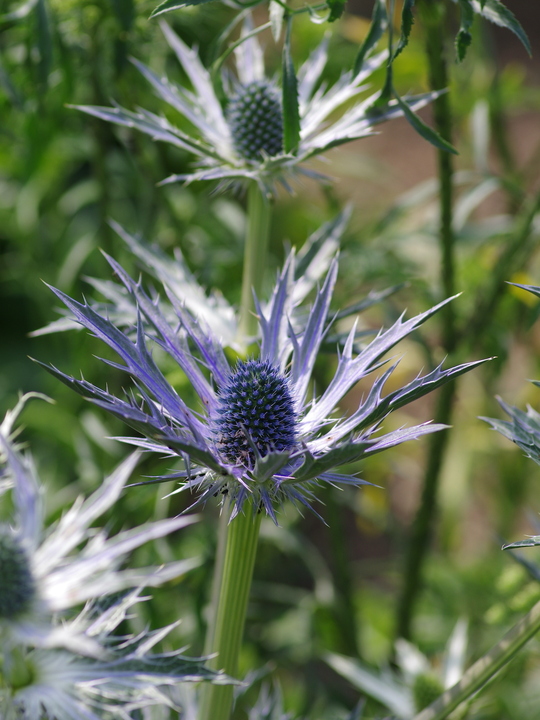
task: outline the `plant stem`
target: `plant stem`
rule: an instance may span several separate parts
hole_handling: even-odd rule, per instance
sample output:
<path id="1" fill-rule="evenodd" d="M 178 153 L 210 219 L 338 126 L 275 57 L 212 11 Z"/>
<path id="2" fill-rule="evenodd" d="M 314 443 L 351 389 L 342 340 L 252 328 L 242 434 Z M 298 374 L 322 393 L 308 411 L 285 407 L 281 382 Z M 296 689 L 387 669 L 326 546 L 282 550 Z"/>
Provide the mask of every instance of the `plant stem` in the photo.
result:
<path id="1" fill-rule="evenodd" d="M 413 613 L 420 586 L 423 564 L 430 545 L 434 518 L 436 511 L 438 484 L 448 437 L 448 432 L 434 434 L 430 439 L 420 507 L 417 511 L 405 560 L 404 584 L 397 611 L 397 637 L 410 638 Z M 438 172 L 440 191 L 440 215 L 439 238 L 441 250 L 441 283 L 443 298 L 455 295 L 455 238 L 452 221 L 453 205 L 453 159 L 450 153 L 438 150 Z M 442 90 L 448 87 L 448 76 L 445 55 L 446 3 L 423 0 L 418 5 L 421 20 L 425 30 L 430 85 L 432 90 Z M 434 120 L 437 131 L 448 142 L 452 143 L 452 117 L 448 93 L 443 93 L 433 102 Z M 456 321 L 453 304 L 449 303 L 443 309 L 441 316 L 442 344 L 446 353 L 451 354 L 456 346 Z M 441 389 L 434 422 L 444 424 L 450 423 L 456 383 L 449 383 Z"/>
<path id="2" fill-rule="evenodd" d="M 264 197 L 257 184 L 254 182 L 249 186 L 247 212 L 248 216 L 244 254 L 244 264 L 241 303 L 239 329 L 241 344 L 246 346 L 257 331 L 257 321 L 253 296 L 254 292 L 260 298 L 265 273 L 270 222 L 270 201 Z"/>
<path id="3" fill-rule="evenodd" d="M 258 540 L 261 517 L 260 513 L 252 514 L 249 509 L 242 513 L 229 522 L 218 606 L 212 609 L 217 612 L 215 625 L 212 650 L 217 655 L 208 662 L 213 669 L 224 671 L 229 677 L 236 677 L 238 670 L 238 659 L 241 645 Z M 233 699 L 233 685 L 207 685 L 202 688 L 202 699 L 199 720 L 229 720 Z"/>
<path id="4" fill-rule="evenodd" d="M 218 653 L 210 664 L 216 669 L 221 669 L 233 678 L 236 674 L 256 551 L 261 515 L 239 515 L 229 523 L 230 512 L 224 508 L 219 523 L 218 538 L 211 599 L 211 616 L 206 635 L 204 650 L 205 654 Z M 244 266 L 238 339 L 242 347 L 247 349 L 249 342 L 257 333 L 257 321 L 253 293 L 260 298 L 265 274 L 270 220 L 270 201 L 264 197 L 257 184 L 253 182 L 248 189 L 247 226 L 244 253 Z M 203 688 L 200 720 L 228 720 L 231 711 L 233 696 L 233 687 L 209 685 Z"/>
<path id="5" fill-rule="evenodd" d="M 435 702 L 416 716 L 413 720 L 443 720 L 455 709 L 474 694 L 506 664 L 510 661 L 526 642 L 534 636 L 540 629 L 540 602 L 538 602 L 525 617 L 520 620 L 503 638 L 500 642 L 468 669 L 458 683 L 448 690 Z"/>

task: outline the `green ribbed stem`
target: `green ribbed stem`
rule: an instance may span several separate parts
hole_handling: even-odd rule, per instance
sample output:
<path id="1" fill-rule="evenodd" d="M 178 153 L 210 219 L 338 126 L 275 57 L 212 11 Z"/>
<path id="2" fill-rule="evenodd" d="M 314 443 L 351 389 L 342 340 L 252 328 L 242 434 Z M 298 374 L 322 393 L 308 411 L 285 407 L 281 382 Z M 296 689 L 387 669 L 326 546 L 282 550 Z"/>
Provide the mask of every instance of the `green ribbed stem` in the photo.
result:
<path id="1" fill-rule="evenodd" d="M 213 611 L 216 615 L 213 631 L 213 641 L 212 652 L 217 656 L 209 661 L 210 668 L 222 670 L 231 677 L 236 677 L 238 672 L 238 663 L 255 560 L 262 514 L 258 513 L 254 516 L 249 505 L 244 512 L 229 523 L 228 528 L 218 605 Z M 202 699 L 199 716 L 199 720 L 229 720 L 233 699 L 233 686 L 205 684 L 202 688 Z"/>
<path id="2" fill-rule="evenodd" d="M 527 641 L 533 637 L 540 629 L 540 602 L 538 602 L 527 615 L 523 618 L 503 637 L 501 641 L 467 670 L 460 681 L 454 686 L 443 693 L 439 699 L 416 716 L 413 720 L 444 720 L 462 703 L 468 700 L 492 678 L 504 665 L 508 663 Z"/>
<path id="3" fill-rule="evenodd" d="M 248 191 L 247 216 L 247 227 L 244 254 L 244 262 L 239 331 L 241 345 L 247 345 L 246 338 L 252 338 L 256 335 L 258 327 L 253 296 L 254 292 L 260 299 L 267 265 L 267 255 L 270 220 L 270 200 L 263 196 L 257 184 L 252 182 Z"/>

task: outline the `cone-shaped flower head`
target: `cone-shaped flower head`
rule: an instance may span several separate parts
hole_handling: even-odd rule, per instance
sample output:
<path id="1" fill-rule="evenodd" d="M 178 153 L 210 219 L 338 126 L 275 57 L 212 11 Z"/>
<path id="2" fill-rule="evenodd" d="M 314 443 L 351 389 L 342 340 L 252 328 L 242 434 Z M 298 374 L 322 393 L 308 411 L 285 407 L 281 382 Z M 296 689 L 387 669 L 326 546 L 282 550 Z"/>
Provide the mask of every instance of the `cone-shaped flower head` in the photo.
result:
<path id="1" fill-rule="evenodd" d="M 27 554 L 19 539 L 7 528 L 0 528 L 0 620 L 12 620 L 22 616 L 30 610 L 35 596 L 36 589 Z"/>
<path id="2" fill-rule="evenodd" d="M 289 189 L 289 179 L 299 173 L 320 179 L 324 176 L 305 166 L 305 161 L 338 145 L 373 134 L 376 124 L 404 114 L 396 100 L 374 112 L 370 111 L 378 93 L 358 101 L 358 96 L 366 91 L 368 77 L 386 61 L 387 53 L 381 53 L 366 58 L 358 73 L 345 72 L 334 85 L 328 87 L 320 81 L 326 64 L 328 42 L 325 38 L 296 73 L 289 59 L 283 64 L 289 82 L 285 91 L 276 80 L 266 77 L 262 50 L 255 36 L 249 34 L 253 28 L 249 17 L 243 31 L 244 41 L 235 49 L 237 77 L 232 81 L 225 75 L 220 86 L 224 88 L 226 97 L 214 87 L 214 79 L 202 64 L 196 52 L 187 47 L 165 22 L 161 24 L 165 36 L 190 81 L 192 89 L 185 88 L 159 76 L 137 60 L 132 61 L 163 100 L 192 124 L 193 133 L 177 127 L 167 119 L 142 109 L 136 112 L 120 108 L 81 106 L 81 110 L 108 121 L 140 130 L 154 139 L 170 143 L 189 151 L 197 157 L 198 167 L 193 173 L 172 176 L 163 182 L 203 180 L 239 183 L 254 179 L 266 194 L 273 194 L 277 181 Z M 432 93 L 402 99 L 413 110 L 421 108 L 437 96 Z M 287 119 L 281 97 L 287 97 Z M 285 143 L 286 127 L 293 129 Z"/>
<path id="3" fill-rule="evenodd" d="M 338 268 L 334 258 L 310 310 L 299 313 L 297 288 L 302 285 L 302 273 L 297 277 L 295 252 L 290 253 L 268 304 L 257 306 L 260 329 L 257 352 L 254 357 L 231 366 L 223 350 L 221 333 L 190 313 L 171 288 L 164 288 L 170 303 L 161 305 L 159 297 L 152 298 L 110 257 L 109 261 L 137 309 L 137 321 L 121 329 L 108 318 L 115 316 L 115 311 L 76 302 L 56 289 L 56 293 L 79 323 L 113 348 L 123 361 L 117 365 L 136 380 L 137 391 L 122 399 L 83 380 L 76 380 L 51 367 L 51 372 L 92 401 L 121 418 L 145 437 L 122 439 L 143 448 L 182 458 L 185 467 L 173 476 L 182 478 L 182 488 L 199 489 L 201 502 L 223 492 L 234 503 L 233 516 L 247 503 L 255 510 L 262 508 L 276 521 L 276 509 L 286 500 L 311 508 L 314 487 L 321 482 L 359 485 L 363 483 L 355 474 L 340 474 L 335 469 L 439 428 L 428 424 L 380 434 L 380 422 L 393 410 L 412 401 L 473 366 L 469 364 L 442 371 L 440 366 L 383 397 L 382 390 L 395 365 L 375 380 L 371 391 L 350 417 L 340 419 L 335 416 L 337 404 L 358 381 L 381 366 L 381 359 L 392 347 L 437 311 L 442 304 L 410 320 L 399 319 L 392 327 L 379 333 L 366 347 L 358 349 L 355 326 L 344 338 L 334 378 L 318 398 L 307 400 L 312 372 L 320 347 L 333 322 L 330 304 Z M 147 343 L 155 343 L 168 353 L 186 374 L 200 400 L 200 406 L 192 409 L 168 382 L 153 358 Z"/>
<path id="4" fill-rule="evenodd" d="M 255 80 L 244 86 L 240 86 L 234 95 L 230 98 L 226 113 L 227 120 L 230 128 L 234 148 L 238 155 L 248 160 L 257 161 L 263 160 L 265 155 L 271 157 L 279 155 L 283 152 L 283 116 L 280 97 L 276 87 L 266 80 Z"/>
<path id="5" fill-rule="evenodd" d="M 252 469 L 259 457 L 264 457 L 273 451 L 291 451 L 296 443 L 296 420 L 292 397 L 289 390 L 287 381 L 276 368 L 266 361 L 251 360 L 246 362 L 240 361 L 220 394 L 216 423 L 217 429 L 219 450 L 229 462 Z"/>

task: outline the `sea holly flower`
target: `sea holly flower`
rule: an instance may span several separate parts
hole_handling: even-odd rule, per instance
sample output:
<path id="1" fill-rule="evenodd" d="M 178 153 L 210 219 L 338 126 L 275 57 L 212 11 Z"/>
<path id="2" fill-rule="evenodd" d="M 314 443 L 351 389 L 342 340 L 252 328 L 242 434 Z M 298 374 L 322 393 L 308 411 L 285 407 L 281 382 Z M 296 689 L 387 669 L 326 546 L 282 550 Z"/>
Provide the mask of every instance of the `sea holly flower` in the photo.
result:
<path id="1" fill-rule="evenodd" d="M 182 459 L 185 467 L 174 475 L 182 481 L 181 489 L 199 490 L 199 503 L 224 493 L 232 503 L 232 518 L 248 503 L 254 511 L 263 510 L 277 523 L 276 509 L 287 500 L 310 509 L 317 483 L 361 485 L 365 482 L 352 473 L 335 470 L 405 441 L 442 428 L 428 423 L 381 434 L 381 422 L 387 415 L 478 364 L 473 362 L 445 370 L 440 366 L 383 397 L 382 391 L 397 362 L 375 380 L 371 390 L 351 416 L 342 419 L 334 414 L 341 399 L 360 380 L 382 366 L 383 355 L 441 308 L 447 301 L 407 321 L 401 316 L 391 328 L 382 331 L 364 348 L 356 348 L 356 327 L 348 332 L 332 381 L 319 397 L 308 399 L 311 377 L 321 344 L 333 321 L 329 306 L 338 271 L 337 260 L 333 260 L 311 309 L 296 315 L 295 327 L 290 320 L 296 309 L 294 287 L 296 256 L 292 250 L 279 277 L 269 303 L 263 308 L 256 302 L 260 332 L 257 354 L 230 364 L 217 334 L 193 315 L 173 295 L 168 295 L 175 312 L 174 323 L 169 322 L 161 310 L 159 297 L 150 297 L 139 282 L 135 282 L 113 258 L 108 259 L 115 273 L 137 305 L 139 316 L 134 328 L 123 331 L 87 303 L 82 304 L 55 290 L 77 321 L 116 351 L 123 362 L 110 364 L 127 372 L 134 380 L 136 388 L 122 399 L 84 380 L 77 380 L 52 367 L 47 369 L 78 392 L 115 415 L 142 434 L 143 438 L 123 438 L 127 443 Z M 171 356 L 186 375 L 201 403 L 196 408 L 189 407 L 169 383 L 152 357 L 148 344 L 155 344 Z"/>
<path id="2" fill-rule="evenodd" d="M 13 494 L 15 510 L 13 521 L 0 526 L 0 714 L 4 720 L 37 720 L 43 718 L 59 720 L 97 720 L 104 717 L 131 718 L 133 710 L 157 705 L 165 707 L 174 706 L 168 688 L 178 682 L 209 680 L 228 683 L 227 678 L 207 668 L 203 660 L 188 658 L 177 651 L 161 654 L 152 653 L 152 649 L 176 627 L 178 622 L 155 631 L 145 631 L 137 636 L 114 635 L 113 631 L 127 618 L 131 609 L 146 598 L 140 595 L 143 585 L 158 585 L 182 574 L 199 562 L 188 560 L 167 564 L 159 568 L 117 569 L 129 551 L 152 539 L 162 537 L 193 522 L 193 517 L 159 521 L 107 538 L 104 532 L 89 526 L 114 503 L 137 463 L 137 454 L 131 455 L 89 499 L 76 501 L 50 532 L 44 530 L 40 487 L 30 458 L 21 454 L 13 443 L 13 424 L 26 399 L 26 395 L 0 425 L 0 458 L 6 486 Z M 65 612 L 82 603 L 84 608 L 76 615 Z"/>
<path id="3" fill-rule="evenodd" d="M 80 623 L 51 626 L 51 616 L 87 602 L 134 587 L 157 586 L 181 575 L 200 563 L 196 559 L 184 560 L 154 567 L 121 570 L 120 565 L 131 551 L 151 540 L 163 537 L 194 522 L 193 516 L 152 522 L 133 529 L 125 530 L 110 538 L 91 526 L 118 498 L 138 461 L 137 452 L 129 457 L 105 480 L 98 490 L 85 499 L 79 498 L 52 529 L 45 529 L 42 495 L 31 459 L 20 454 L 8 436 L 15 415 L 9 413 L 0 427 L 0 459 L 6 488 L 12 488 L 15 510 L 13 522 L 0 525 L 0 629 L 7 627 L 21 640 L 27 639 L 36 645 L 62 647 L 92 654 L 92 644 L 84 634 L 76 631 Z"/>
<path id="4" fill-rule="evenodd" d="M 256 181 L 265 194 L 272 195 L 277 181 L 289 189 L 289 179 L 298 173 L 320 178 L 324 176 L 304 166 L 306 161 L 338 145 L 373 134 L 376 124 L 403 115 L 403 109 L 394 101 L 374 112 L 372 108 L 378 92 L 358 102 L 357 97 L 368 89 L 365 80 L 388 59 L 385 52 L 366 58 L 356 74 L 345 72 L 334 85 L 327 87 L 321 80 L 327 59 L 328 43 L 326 37 L 300 68 L 296 77 L 288 52 L 284 53 L 284 89 L 280 88 L 276 80 L 266 77 L 262 50 L 249 20 L 244 27 L 244 41 L 235 49 L 237 77 L 231 80 L 226 74 L 219 86 L 225 89 L 226 99 L 222 102 L 212 76 L 202 64 L 195 50 L 189 49 L 165 22 L 160 23 L 165 36 L 192 85 L 191 91 L 157 74 L 137 60 L 132 60 L 161 99 L 193 125 L 193 134 L 176 126 L 166 118 L 143 109 L 135 112 L 119 107 L 78 106 L 81 110 L 105 120 L 142 131 L 154 139 L 170 143 L 197 156 L 198 167 L 191 173 L 174 175 L 163 182 L 217 180 L 223 183 Z M 429 93 L 402 99 L 413 111 L 425 106 L 437 95 Z M 292 118 L 290 124 L 284 112 L 285 105 Z"/>
<path id="5" fill-rule="evenodd" d="M 209 681 L 217 683 L 230 682 L 224 675 L 208 670 L 203 660 L 185 657 L 178 651 L 163 653 L 152 652 L 155 645 L 166 637 L 178 622 L 154 632 L 147 631 L 138 636 L 114 635 L 113 631 L 129 617 L 129 613 L 136 604 L 144 600 L 139 591 L 133 591 L 100 609 L 100 603 L 86 608 L 67 626 L 84 625 L 83 634 L 94 649 L 94 653 L 89 655 L 64 648 L 46 647 L 5 631 L 1 633 L 0 659 L 2 670 L 0 685 L 0 716 L 5 720 L 101 720 L 105 718 L 131 720 L 137 717 L 151 717 L 166 720 L 170 717 L 178 717 L 179 706 L 175 701 L 175 690 L 179 683 Z M 139 710 L 144 711 L 144 716 L 134 713 Z"/>

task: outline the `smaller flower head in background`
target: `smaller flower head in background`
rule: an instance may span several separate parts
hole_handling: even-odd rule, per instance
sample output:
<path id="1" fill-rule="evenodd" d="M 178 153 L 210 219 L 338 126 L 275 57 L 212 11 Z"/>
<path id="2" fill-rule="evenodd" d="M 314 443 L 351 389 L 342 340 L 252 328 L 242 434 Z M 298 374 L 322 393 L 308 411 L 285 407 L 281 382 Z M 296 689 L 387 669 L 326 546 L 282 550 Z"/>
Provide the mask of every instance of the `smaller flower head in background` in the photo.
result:
<path id="1" fill-rule="evenodd" d="M 387 52 L 366 58 L 358 73 L 345 72 L 334 85 L 327 87 L 321 80 L 327 61 L 328 43 L 325 38 L 300 67 L 296 78 L 290 59 L 285 63 L 287 78 L 294 78 L 291 89 L 287 86 L 285 94 L 293 98 L 294 132 L 287 133 L 288 123 L 284 115 L 283 90 L 275 79 L 268 78 L 265 73 L 263 53 L 248 16 L 243 31 L 244 41 L 235 49 L 237 77 L 231 80 L 225 75 L 221 84 L 225 89 L 226 98 L 222 104 L 214 79 L 201 62 L 196 51 L 188 48 L 166 23 L 160 23 L 164 34 L 192 85 L 191 90 L 160 77 L 137 60 L 132 61 L 153 87 L 159 97 L 192 124 L 194 132 L 190 134 L 163 117 L 142 109 L 134 112 L 118 107 L 78 106 L 81 110 L 105 120 L 140 130 L 155 139 L 167 142 L 189 151 L 197 157 L 198 168 L 191 173 L 172 176 L 163 182 L 206 180 L 241 183 L 254 179 L 266 195 L 273 195 L 277 181 L 290 190 L 289 179 L 298 173 L 321 179 L 325 177 L 304 165 L 306 161 L 336 146 L 373 134 L 375 125 L 404 114 L 396 100 L 374 113 L 370 110 L 378 93 L 353 103 L 368 87 L 364 81 L 386 61 Z M 402 99 L 412 110 L 420 109 L 437 95 L 429 93 Z"/>

